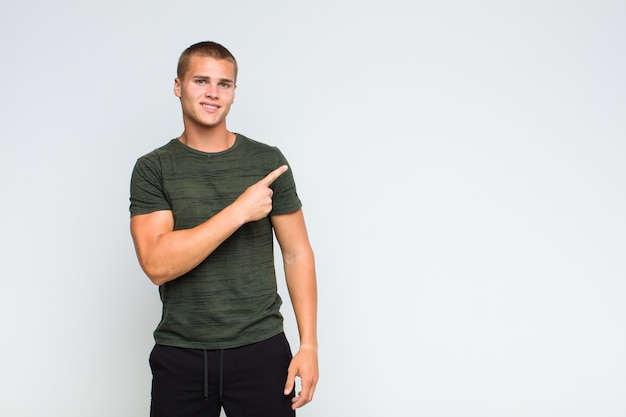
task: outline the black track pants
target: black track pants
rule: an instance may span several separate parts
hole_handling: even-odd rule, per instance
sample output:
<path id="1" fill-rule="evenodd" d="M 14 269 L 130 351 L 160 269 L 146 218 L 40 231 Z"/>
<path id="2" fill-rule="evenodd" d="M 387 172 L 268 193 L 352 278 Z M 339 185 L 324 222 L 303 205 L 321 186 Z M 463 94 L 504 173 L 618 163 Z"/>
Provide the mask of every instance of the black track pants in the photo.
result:
<path id="1" fill-rule="evenodd" d="M 287 376 L 287 371 L 292 354 L 284 332 L 265 341 L 233 349 L 215 350 L 204 350 L 155 345 L 150 356 L 150 364 L 153 376 L 152 389 L 151 417 L 219 417 L 222 406 L 228 417 L 294 417 L 295 413 L 291 408 L 291 399 L 294 395 L 285 396 L 283 392 Z"/>

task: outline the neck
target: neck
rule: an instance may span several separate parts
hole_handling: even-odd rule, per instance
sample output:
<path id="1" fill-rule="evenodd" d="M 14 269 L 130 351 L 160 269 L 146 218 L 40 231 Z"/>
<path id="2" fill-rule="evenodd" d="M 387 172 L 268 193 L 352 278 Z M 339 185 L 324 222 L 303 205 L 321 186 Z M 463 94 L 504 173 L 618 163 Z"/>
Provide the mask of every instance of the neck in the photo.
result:
<path id="1" fill-rule="evenodd" d="M 227 130 L 225 126 L 219 128 L 202 129 L 200 130 L 186 128 L 179 138 L 182 143 L 194 149 L 204 152 L 208 152 L 212 153 L 224 151 L 228 149 L 234 144 L 235 138 L 235 134 Z"/>

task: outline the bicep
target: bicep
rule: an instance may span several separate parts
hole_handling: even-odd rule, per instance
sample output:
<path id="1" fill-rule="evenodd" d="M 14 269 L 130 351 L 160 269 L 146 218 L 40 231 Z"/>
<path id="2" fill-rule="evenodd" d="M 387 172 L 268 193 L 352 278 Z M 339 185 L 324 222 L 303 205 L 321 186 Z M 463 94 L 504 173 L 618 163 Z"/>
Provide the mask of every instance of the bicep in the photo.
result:
<path id="1" fill-rule="evenodd" d="M 141 260 L 154 246 L 161 235 L 173 231 L 174 225 L 173 213 L 169 210 L 162 210 L 145 214 L 132 216 L 130 225 L 131 233 L 135 246 L 138 255 Z"/>

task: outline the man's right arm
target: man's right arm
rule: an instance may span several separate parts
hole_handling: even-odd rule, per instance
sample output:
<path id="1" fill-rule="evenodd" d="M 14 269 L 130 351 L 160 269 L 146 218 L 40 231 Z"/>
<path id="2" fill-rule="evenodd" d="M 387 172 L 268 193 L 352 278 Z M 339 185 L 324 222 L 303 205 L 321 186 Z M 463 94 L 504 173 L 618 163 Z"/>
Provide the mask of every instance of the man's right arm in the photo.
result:
<path id="1" fill-rule="evenodd" d="M 258 220 L 267 216 L 272 208 L 272 191 L 269 187 L 274 180 L 287 170 L 287 166 L 281 166 L 259 182 L 251 186 L 230 205 L 209 219 L 194 228 L 174 231 L 174 221 L 172 212 L 168 210 L 158 211 L 146 214 L 136 215 L 131 218 L 131 232 L 140 266 L 155 285 L 161 285 L 181 276 L 197 266 L 205 259 L 222 243 L 245 223 Z"/>

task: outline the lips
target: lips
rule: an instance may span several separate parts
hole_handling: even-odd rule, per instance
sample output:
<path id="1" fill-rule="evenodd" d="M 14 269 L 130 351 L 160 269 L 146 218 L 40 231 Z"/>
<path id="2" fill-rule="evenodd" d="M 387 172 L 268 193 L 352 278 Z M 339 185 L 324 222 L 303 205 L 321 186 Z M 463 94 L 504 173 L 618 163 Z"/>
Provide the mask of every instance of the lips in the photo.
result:
<path id="1" fill-rule="evenodd" d="M 208 103 L 201 103 L 202 107 L 206 110 L 210 112 L 214 112 L 218 110 L 219 110 L 220 106 Z"/>

